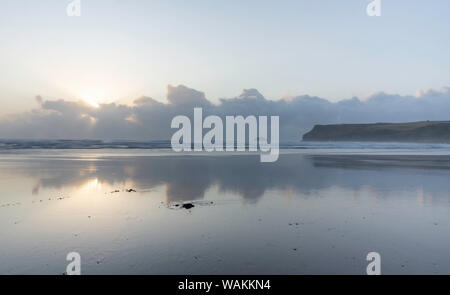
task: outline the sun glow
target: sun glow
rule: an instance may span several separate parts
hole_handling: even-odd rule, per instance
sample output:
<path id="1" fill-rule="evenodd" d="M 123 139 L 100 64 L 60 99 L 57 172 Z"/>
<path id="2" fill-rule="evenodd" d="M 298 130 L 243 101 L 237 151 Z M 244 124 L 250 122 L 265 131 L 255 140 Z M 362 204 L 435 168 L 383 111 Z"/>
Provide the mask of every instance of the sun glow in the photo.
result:
<path id="1" fill-rule="evenodd" d="M 82 100 L 89 105 L 95 108 L 99 108 L 99 104 L 92 99 L 91 98 L 83 97 Z"/>
<path id="2" fill-rule="evenodd" d="M 106 93 L 103 89 L 99 88 L 87 88 L 80 91 L 77 91 L 76 97 L 80 98 L 83 102 L 90 106 L 94 108 L 99 108 L 100 106 L 98 102 L 99 101 L 104 101 L 105 97 L 106 97 Z"/>

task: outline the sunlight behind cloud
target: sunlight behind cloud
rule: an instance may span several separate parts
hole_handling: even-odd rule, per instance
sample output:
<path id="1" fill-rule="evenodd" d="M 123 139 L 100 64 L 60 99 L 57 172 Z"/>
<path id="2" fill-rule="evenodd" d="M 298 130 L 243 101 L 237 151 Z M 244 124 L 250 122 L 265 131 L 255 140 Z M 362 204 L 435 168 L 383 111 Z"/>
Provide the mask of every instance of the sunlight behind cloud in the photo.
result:
<path id="1" fill-rule="evenodd" d="M 99 104 L 92 99 L 86 97 L 82 97 L 82 100 L 86 103 L 95 108 L 99 108 Z"/>
<path id="2" fill-rule="evenodd" d="M 81 90 L 82 91 L 77 91 L 77 97 L 79 97 L 82 101 L 91 106 L 95 108 L 99 108 L 100 106 L 98 102 L 101 102 L 105 100 L 107 96 L 106 91 L 100 88 L 93 88 L 89 87 L 89 88 Z"/>

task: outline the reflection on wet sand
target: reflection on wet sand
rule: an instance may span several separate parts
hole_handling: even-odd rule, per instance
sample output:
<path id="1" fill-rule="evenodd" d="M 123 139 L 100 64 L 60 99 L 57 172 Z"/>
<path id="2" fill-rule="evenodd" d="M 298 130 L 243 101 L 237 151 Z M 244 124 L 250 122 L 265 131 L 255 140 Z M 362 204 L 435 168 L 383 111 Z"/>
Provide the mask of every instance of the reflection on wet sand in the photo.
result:
<path id="1" fill-rule="evenodd" d="M 1 174 L 14 173 L 23 177 L 34 178 L 31 194 L 38 195 L 41 188 L 60 189 L 64 187 L 81 187 L 92 181 L 103 183 L 120 188 L 126 181 L 140 190 L 148 190 L 161 185 L 166 185 L 166 202 L 198 200 L 203 199 L 205 192 L 213 185 L 217 185 L 221 193 L 229 192 L 239 195 L 246 202 L 256 202 L 268 190 L 283 190 L 303 193 L 335 186 L 345 187 L 356 190 L 363 186 L 393 191 L 405 189 L 419 191 L 438 196 L 450 190 L 450 186 L 446 179 L 450 172 L 450 156 L 397 156 L 353 155 L 330 155 L 308 156 L 293 154 L 282 155 L 276 164 L 261 164 L 256 156 L 243 156 L 211 157 L 207 156 L 104 158 L 87 161 L 68 161 L 57 159 L 42 159 L 22 161 L 18 159 L 14 161 L 4 162 Z M 397 173 L 399 169 L 403 172 Z"/>
<path id="2" fill-rule="evenodd" d="M 67 252 L 76 251 L 82 255 L 84 274 L 318 274 L 365 274 L 367 252 L 376 251 L 382 254 L 383 273 L 450 273 L 450 258 L 447 254 L 450 243 L 450 195 L 450 156 L 313 155 L 292 153 L 282 154 L 276 163 L 259 163 L 259 155 L 201 156 L 173 156 L 167 155 L 147 156 L 112 156 L 107 154 L 86 158 L 84 152 L 71 152 L 71 157 L 4 155 L 0 159 L 0 252 L 8 255 L 0 255 L 0 273 L 36 273 L 59 274 L 65 270 Z"/>

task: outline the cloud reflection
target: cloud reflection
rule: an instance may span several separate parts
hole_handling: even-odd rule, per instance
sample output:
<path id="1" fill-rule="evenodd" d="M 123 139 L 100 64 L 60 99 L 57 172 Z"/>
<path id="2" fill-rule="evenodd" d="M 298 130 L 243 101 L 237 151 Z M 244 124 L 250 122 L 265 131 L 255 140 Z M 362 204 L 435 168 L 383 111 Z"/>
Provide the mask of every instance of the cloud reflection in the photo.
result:
<path id="1" fill-rule="evenodd" d="M 125 183 L 130 183 L 138 190 L 148 190 L 161 185 L 166 185 L 166 200 L 169 202 L 195 200 L 203 199 L 207 190 L 215 184 L 222 193 L 230 192 L 241 196 L 244 201 L 252 203 L 257 202 L 267 190 L 274 190 L 307 194 L 311 192 L 335 186 L 355 190 L 365 187 L 380 191 L 411 190 L 445 196 L 450 189 L 450 185 L 447 180 L 450 170 L 450 159 L 426 157 L 352 156 L 308 156 L 297 154 L 283 154 L 277 163 L 269 164 L 261 164 L 257 155 L 209 156 L 166 156 L 114 157 L 85 160 L 38 159 L 24 161 L 18 165 L 12 165 L 8 172 L 35 179 L 35 184 L 31 189 L 31 194 L 38 195 L 41 188 L 49 188 L 59 190 L 63 188 L 80 188 L 89 184 L 108 185 L 112 188 L 118 188 Z"/>

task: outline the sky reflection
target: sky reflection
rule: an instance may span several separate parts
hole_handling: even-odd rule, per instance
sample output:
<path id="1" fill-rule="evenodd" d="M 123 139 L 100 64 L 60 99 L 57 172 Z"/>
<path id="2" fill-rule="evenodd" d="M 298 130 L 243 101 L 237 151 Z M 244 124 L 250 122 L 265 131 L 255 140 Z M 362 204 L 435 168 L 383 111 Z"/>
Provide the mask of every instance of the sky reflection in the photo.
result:
<path id="1" fill-rule="evenodd" d="M 209 156 L 193 156 L 173 157 L 169 156 L 151 157 L 101 157 L 93 159 L 68 160 L 39 158 L 31 160 L 12 157 L 9 161 L 2 161 L 1 179 L 7 179 L 6 175 L 15 175 L 21 179 L 29 179 L 33 184 L 30 189 L 31 195 L 38 195 L 42 189 L 76 189 L 86 186 L 99 186 L 104 185 L 112 189 L 124 189 L 129 186 L 141 191 L 150 190 L 158 186 L 165 185 L 167 202 L 177 202 L 203 199 L 207 190 L 216 185 L 220 193 L 232 193 L 241 197 L 244 202 L 255 203 L 269 190 L 293 191 L 295 193 L 305 193 L 337 186 L 353 190 L 359 190 L 364 187 L 383 192 L 391 192 L 407 190 L 421 192 L 420 194 L 445 197 L 450 185 L 446 180 L 450 172 L 450 157 L 414 156 L 348 156 L 342 155 L 312 156 L 296 154 L 284 154 L 276 164 L 260 163 L 257 155 Z"/>

